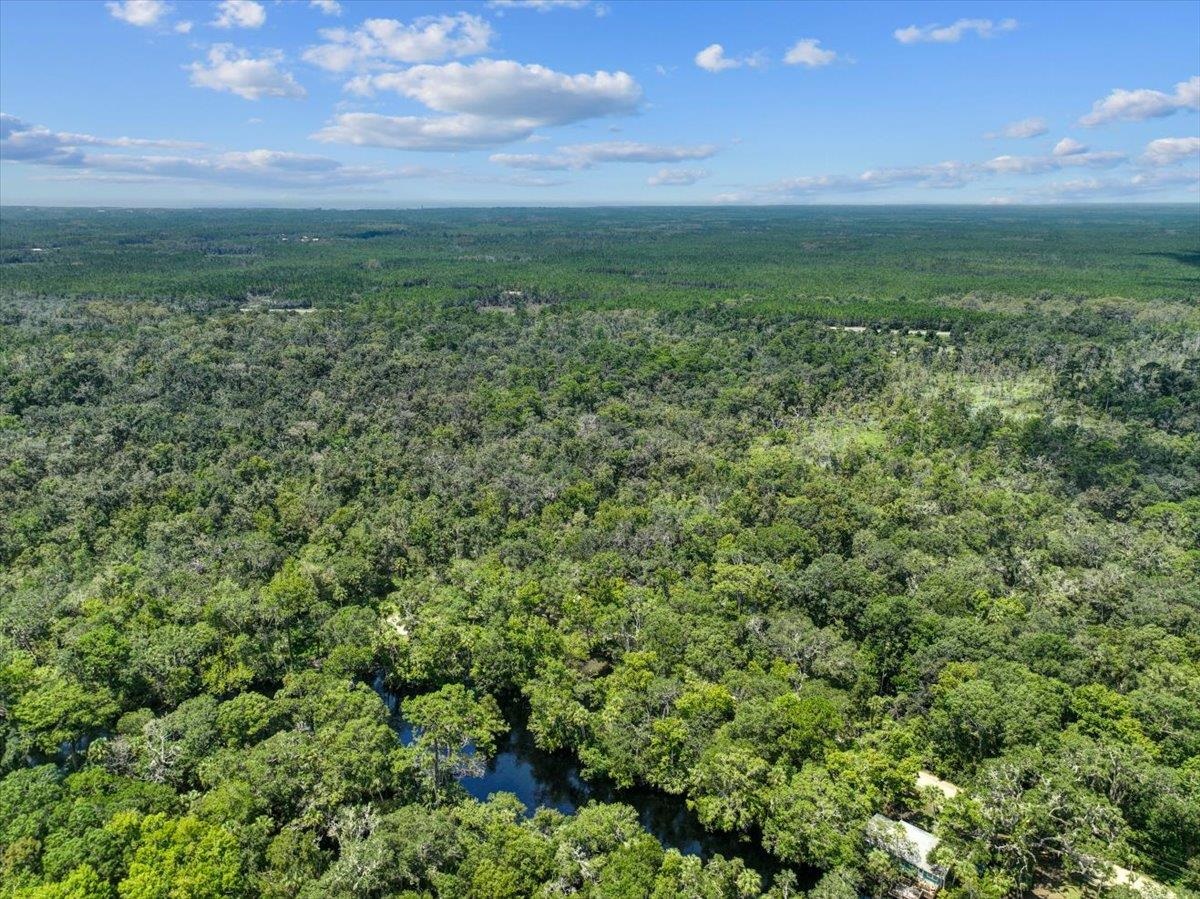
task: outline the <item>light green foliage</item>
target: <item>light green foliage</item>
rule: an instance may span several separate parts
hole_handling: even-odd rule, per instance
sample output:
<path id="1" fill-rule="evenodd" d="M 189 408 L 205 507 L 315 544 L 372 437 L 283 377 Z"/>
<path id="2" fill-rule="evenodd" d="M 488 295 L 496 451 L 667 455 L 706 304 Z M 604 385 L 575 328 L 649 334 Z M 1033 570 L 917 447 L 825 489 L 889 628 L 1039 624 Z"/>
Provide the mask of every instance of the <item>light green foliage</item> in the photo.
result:
<path id="1" fill-rule="evenodd" d="M 765 798 L 764 794 L 769 770 L 768 764 L 751 750 L 735 744 L 724 744 L 717 742 L 708 748 L 693 771 L 689 785 L 690 791 L 695 797 L 692 802 L 699 818 L 707 826 L 717 830 L 732 831 L 746 830 L 761 817 Z"/>
<path id="2" fill-rule="evenodd" d="M 90 865 L 84 864 L 73 870 L 62 880 L 18 891 L 13 894 L 14 899 L 110 899 L 116 894 L 112 886 Z"/>
<path id="3" fill-rule="evenodd" d="M 962 794 L 949 802 L 943 815 L 943 830 L 951 857 L 961 856 L 978 869 L 1004 874 L 1023 887 L 1031 886 L 1037 866 L 1048 861 L 1068 872 L 1105 877 L 1102 859 L 1120 855 L 1129 831 L 1118 810 L 1107 800 L 1086 789 L 1061 761 L 1033 749 L 987 763 L 977 779 L 976 795 Z"/>
<path id="4" fill-rule="evenodd" d="M 1198 239 L 1194 209 L 896 209 L 67 211 L 3 209 L 0 260 L 0 898 L 266 896 L 276 899 L 556 896 L 724 899 L 884 896 L 900 874 L 861 838 L 871 814 L 909 819 L 938 832 L 951 873 L 948 899 L 1002 899 L 1046 878 L 1098 877 L 1114 861 L 1182 889 L 1200 889 L 1200 401 Z M 527 813 L 510 794 L 477 802 L 455 781 L 510 744 L 579 811 Z M 703 859 L 660 846 L 642 822 L 681 846 L 697 825 L 723 854 Z M 915 790 L 922 767 L 963 788 L 953 801 Z"/>
<path id="5" fill-rule="evenodd" d="M 843 870 L 835 868 L 824 874 L 818 882 L 808 893 L 809 899 L 857 899 L 859 893 L 852 878 Z"/>
<path id="6" fill-rule="evenodd" d="M 137 824 L 137 835 L 131 848 L 128 872 L 118 885 L 118 895 L 123 899 L 222 899 L 246 894 L 247 879 L 239 849 L 233 835 L 219 826 L 207 825 L 191 817 L 172 819 L 153 814 Z"/>
<path id="7" fill-rule="evenodd" d="M 28 689 L 12 707 L 12 719 L 31 736 L 34 747 L 42 753 L 53 754 L 64 744 L 69 744 L 69 752 L 75 752 L 74 742 L 80 735 L 93 732 L 112 720 L 118 708 L 103 687 L 93 691 L 53 669 L 41 668 L 34 671 Z"/>

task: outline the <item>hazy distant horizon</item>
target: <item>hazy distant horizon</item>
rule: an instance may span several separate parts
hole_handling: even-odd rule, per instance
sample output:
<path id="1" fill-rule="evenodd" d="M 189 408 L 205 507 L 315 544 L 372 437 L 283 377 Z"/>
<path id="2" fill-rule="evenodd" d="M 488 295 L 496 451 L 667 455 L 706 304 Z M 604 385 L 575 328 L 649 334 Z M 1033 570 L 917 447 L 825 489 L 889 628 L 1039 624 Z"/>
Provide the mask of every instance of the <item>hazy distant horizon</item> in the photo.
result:
<path id="1" fill-rule="evenodd" d="M 1070 201 L 1031 203 L 946 202 L 810 203 L 665 203 L 599 202 L 519 203 L 479 202 L 386 204 L 366 206 L 329 203 L 320 205 L 290 204 L 278 202 L 256 202 L 206 203 L 182 201 L 169 205 L 141 205 L 134 203 L 0 203 L 0 211 L 30 209 L 48 210 L 65 209 L 108 211 L 198 211 L 203 210 L 308 211 L 369 212 L 437 210 L 635 209 L 728 210 L 848 209 L 940 209 L 1016 210 L 1021 209 L 1052 210 L 1120 209 L 1137 208 L 1190 208 L 1196 204 L 1189 201 L 1136 201 Z"/>

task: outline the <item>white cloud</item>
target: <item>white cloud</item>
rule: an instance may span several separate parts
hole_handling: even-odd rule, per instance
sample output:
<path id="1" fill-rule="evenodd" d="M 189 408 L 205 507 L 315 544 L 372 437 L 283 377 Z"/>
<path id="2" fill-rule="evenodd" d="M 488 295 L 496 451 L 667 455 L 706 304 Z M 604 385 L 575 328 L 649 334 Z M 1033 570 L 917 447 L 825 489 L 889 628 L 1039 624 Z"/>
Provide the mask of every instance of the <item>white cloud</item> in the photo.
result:
<path id="1" fill-rule="evenodd" d="M 1067 153 L 1056 153 L 1050 156 L 1018 156 L 1006 155 L 996 157 L 981 164 L 984 171 L 1000 174 L 1035 174 L 1073 167 L 1109 168 L 1127 160 L 1126 154 L 1111 151 L 1097 152 L 1088 152 L 1086 147 L 1080 147 Z"/>
<path id="2" fill-rule="evenodd" d="M 1080 124 L 1089 127 L 1116 121 L 1143 121 L 1148 119 L 1169 116 L 1180 110 L 1200 110 L 1200 76 L 1194 76 L 1187 81 L 1176 83 L 1173 95 L 1150 89 L 1115 89 L 1106 97 L 1093 103 L 1092 111 L 1079 120 Z"/>
<path id="3" fill-rule="evenodd" d="M 308 48 L 303 54 L 305 61 L 334 72 L 343 72 L 353 69 L 368 69 L 398 63 L 428 63 L 452 57 L 476 55 L 487 51 L 495 34 L 487 21 L 477 16 L 465 13 L 417 18 L 409 25 L 395 19 L 375 18 L 366 20 L 356 29 L 325 29 L 320 32 L 326 43 Z"/>
<path id="4" fill-rule="evenodd" d="M 65 132 L 53 132 L 42 126 L 32 125 L 4 113 L 0 117 L 0 152 L 7 161 L 43 167 L 55 174 L 36 176 L 47 180 L 122 183 L 184 182 L 209 184 L 259 191 L 265 188 L 317 190 L 361 188 L 402 179 L 420 178 L 459 183 L 501 184 L 528 187 L 545 187 L 565 183 L 560 179 L 523 175 L 498 175 L 470 173 L 455 169 L 414 166 L 388 168 L 347 165 L 329 157 L 259 148 L 247 151 L 180 153 L 189 149 L 204 150 L 204 145 L 191 142 L 129 138 L 108 138 Z M 81 149 L 89 145 L 140 151 L 90 154 Z M 171 153 L 153 154 L 143 152 L 150 148 L 170 149 Z"/>
<path id="5" fill-rule="evenodd" d="M 976 178 L 976 170 L 971 164 L 955 161 L 943 162 L 916 166 L 892 167 L 865 171 L 855 180 L 860 189 L 876 189 L 898 184 L 909 183 L 925 187 L 942 189 L 959 187 Z"/>
<path id="6" fill-rule="evenodd" d="M 1147 144 L 1145 151 L 1141 159 L 1144 163 L 1155 166 L 1166 166 L 1200 156 L 1200 137 L 1187 137 L 1185 138 L 1162 138 L 1154 140 Z"/>
<path id="7" fill-rule="evenodd" d="M 1156 171 L 1147 173 L 1139 173 L 1128 179 L 1116 178 L 1083 178 L 1046 184 L 1031 192 L 1032 196 L 1045 199 L 1072 200 L 1089 200 L 1154 194 L 1183 187 L 1195 191 L 1200 185 L 1200 171 Z"/>
<path id="8" fill-rule="evenodd" d="M 454 151 L 486 148 L 523 139 L 532 133 L 538 124 L 519 120 L 511 121 L 468 115 L 459 115 L 439 117 L 389 116 L 372 113 L 345 113 L 335 117 L 332 123 L 312 135 L 313 139 L 324 142 L 409 150 Z"/>
<path id="9" fill-rule="evenodd" d="M 47 164 L 70 164 L 82 158 L 80 147 L 144 148 L 171 149 L 203 149 L 203 144 L 189 141 L 119 137 L 109 138 L 80 133 L 54 132 L 42 126 L 31 124 L 9 114 L 0 113 L 0 155 L 7 160 L 35 161 Z"/>
<path id="10" fill-rule="evenodd" d="M 1052 151 L 1053 156 L 1057 157 L 1072 156 L 1087 153 L 1088 147 L 1080 142 L 1069 137 L 1065 137 L 1056 143 Z"/>
<path id="11" fill-rule="evenodd" d="M 468 180 L 475 183 L 502 184 L 524 187 L 549 187 L 558 186 L 570 183 L 569 179 L 538 176 L 519 175 L 509 176 L 480 176 L 462 177 L 457 180 Z"/>
<path id="12" fill-rule="evenodd" d="M 985 133 L 984 138 L 989 139 L 1005 138 L 1016 139 L 1026 139 L 1042 135 L 1048 130 L 1045 120 L 1039 117 L 1031 117 L 1009 123 L 998 131 Z"/>
<path id="13" fill-rule="evenodd" d="M 66 143 L 78 146 L 100 146 L 130 148 L 189 149 L 198 149 L 206 146 L 201 142 L 164 139 L 150 139 L 123 137 L 106 138 L 85 134 L 59 131 L 56 135 L 58 139 Z"/>
<path id="14" fill-rule="evenodd" d="M 403 176 L 402 171 L 348 166 L 330 158 L 264 149 L 229 153 L 201 157 L 103 154 L 84 158 L 80 167 L 88 171 L 140 176 L 147 180 L 182 180 L 212 182 L 258 189 L 264 187 L 332 187 L 392 180 Z"/>
<path id="15" fill-rule="evenodd" d="M 673 169 L 663 168 L 647 179 L 647 184 L 651 186 L 685 186 L 694 184 L 710 174 L 706 169 Z"/>
<path id="16" fill-rule="evenodd" d="M 245 51 L 228 44 L 216 44 L 209 49 L 207 64 L 198 61 L 187 67 L 191 74 L 191 85 L 219 91 L 227 91 L 248 100 L 257 100 L 264 97 L 303 98 L 307 92 L 291 74 L 278 68 L 283 58 L 279 51 L 267 51 L 263 57 L 253 58 Z"/>
<path id="17" fill-rule="evenodd" d="M 1136 188 L 1144 190 L 1157 190 L 1173 186 L 1184 185 L 1189 186 L 1194 190 L 1200 186 L 1200 171 L 1194 170 L 1185 170 L 1183 171 L 1160 171 L 1137 174 L 1130 179 L 1130 184 Z"/>
<path id="18" fill-rule="evenodd" d="M 488 161 L 513 168 L 546 171 L 560 171 L 591 167 L 565 154 L 548 155 L 542 154 L 527 154 L 497 153 L 490 156 Z"/>
<path id="19" fill-rule="evenodd" d="M 718 152 L 716 145 L 656 145 L 625 141 L 610 141 L 596 143 L 568 145 L 551 154 L 493 154 L 489 161 L 510 167 L 534 170 L 579 170 L 591 168 L 598 164 L 616 162 L 656 163 L 706 159 Z"/>
<path id="20" fill-rule="evenodd" d="M 336 16 L 340 16 L 342 12 L 341 4 L 336 0 L 310 0 L 309 7 L 316 9 L 326 15 Z"/>
<path id="21" fill-rule="evenodd" d="M 173 30 L 177 33 L 182 34 L 186 34 L 190 33 L 193 27 L 193 22 L 189 20 L 181 21 L 174 25 Z"/>
<path id="22" fill-rule="evenodd" d="M 140 27 L 154 27 L 159 25 L 169 12 L 169 5 L 163 0 L 112 0 L 105 5 L 112 16 L 128 24 Z"/>
<path id="23" fill-rule="evenodd" d="M 874 170 L 857 175 L 821 175 L 792 178 L 719 195 L 712 200 L 718 203 L 773 203 L 801 201 L 827 195 L 840 195 L 879 191 L 905 186 L 910 187 L 951 189 L 966 186 L 986 177 L 998 175 L 1038 174 L 1046 170 L 1042 166 L 1010 170 L 1003 164 L 999 166 L 949 161 L 933 165 Z M 1184 187 L 1193 192 L 1200 190 L 1200 171 L 1158 170 L 1136 174 L 1130 178 L 1110 177 L 1088 177 L 1045 183 L 1021 193 L 1027 201 L 1085 200 L 1159 194 Z M 987 203 L 1017 203 L 1017 197 L 1012 194 L 990 198 Z"/>
<path id="24" fill-rule="evenodd" d="M 539 65 L 525 65 L 513 61 L 482 59 L 470 64 L 418 65 L 401 71 L 359 76 L 346 84 L 347 90 L 368 96 L 376 91 L 392 91 L 420 102 L 441 116 L 390 116 L 361 113 L 343 114 L 313 136 L 316 140 L 407 149 L 454 150 L 493 146 L 531 138 L 537 128 L 581 122 L 587 119 L 635 112 L 642 95 L 640 85 L 627 73 L 598 71 L 591 74 L 564 74 Z"/>
<path id="25" fill-rule="evenodd" d="M 958 189 L 985 179 L 1000 177 L 1031 177 L 1076 168 L 1108 169 L 1129 162 L 1125 154 L 1110 151 L 1092 152 L 1082 149 L 1067 155 L 1024 156 L 1004 155 L 980 162 L 949 160 L 932 164 L 871 169 L 855 175 L 829 174 L 799 176 L 753 187 L 724 197 L 727 202 L 777 202 L 830 194 L 850 194 L 883 191 L 899 187 L 946 190 Z"/>
<path id="26" fill-rule="evenodd" d="M 725 56 L 724 47 L 718 43 L 713 43 L 700 51 L 694 56 L 694 61 L 697 66 L 707 71 L 714 73 L 745 66 L 755 68 L 765 65 L 765 57 L 761 52 L 737 58 Z"/>
<path id="27" fill-rule="evenodd" d="M 972 19 L 962 18 L 947 26 L 934 24 L 923 26 L 914 25 L 894 30 L 894 38 L 902 44 L 927 43 L 957 43 L 965 34 L 974 33 L 983 38 L 987 38 L 1017 29 L 1019 23 L 1014 19 L 1005 19 L 997 23 L 990 19 Z"/>
<path id="28" fill-rule="evenodd" d="M 820 48 L 818 39 L 810 38 L 804 38 L 797 41 L 787 52 L 784 58 L 785 63 L 791 65 L 802 65 L 812 69 L 828 65 L 837 60 L 838 54 L 834 51 Z"/>
<path id="29" fill-rule="evenodd" d="M 1050 171 L 1057 168 L 1056 161 L 1051 157 L 1001 155 L 988 160 L 980 164 L 984 170 L 998 174 L 1034 174 Z"/>
<path id="30" fill-rule="evenodd" d="M 253 0 L 222 0 L 217 5 L 217 17 L 210 23 L 215 27 L 224 29 L 235 28 L 255 29 L 260 27 L 266 22 L 266 12 L 262 4 Z"/>
<path id="31" fill-rule="evenodd" d="M 634 112 L 641 98 L 641 88 L 631 76 L 624 72 L 597 71 L 591 74 L 566 74 L 535 64 L 522 64 L 514 61 L 483 59 L 470 64 L 420 65 L 405 70 L 354 79 L 348 87 L 357 93 L 370 93 L 376 90 L 394 91 L 415 100 L 438 112 L 461 113 L 497 119 L 520 119 L 547 125 L 562 125 L 597 117 Z"/>
<path id="32" fill-rule="evenodd" d="M 647 163 L 704 159 L 712 157 L 719 149 L 711 144 L 691 146 L 671 146 L 655 145 L 624 141 L 574 145 L 563 148 L 566 152 L 583 156 L 595 163 L 604 162 L 643 162 Z"/>
<path id="33" fill-rule="evenodd" d="M 718 72 L 737 67 L 741 64 L 737 60 L 725 58 L 722 44 L 714 43 L 699 51 L 695 56 L 694 61 L 697 66 L 709 72 Z"/>

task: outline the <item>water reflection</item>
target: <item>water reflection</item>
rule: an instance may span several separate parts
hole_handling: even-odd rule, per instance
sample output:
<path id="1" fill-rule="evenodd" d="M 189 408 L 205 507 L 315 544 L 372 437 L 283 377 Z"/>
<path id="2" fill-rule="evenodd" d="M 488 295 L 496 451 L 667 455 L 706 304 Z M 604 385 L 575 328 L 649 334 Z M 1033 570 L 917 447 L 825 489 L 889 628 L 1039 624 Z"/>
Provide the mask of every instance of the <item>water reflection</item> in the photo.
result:
<path id="1" fill-rule="evenodd" d="M 552 808 L 569 815 L 591 800 L 629 805 L 635 809 L 643 827 L 657 838 L 664 847 L 706 859 L 718 854 L 727 858 L 740 857 L 767 880 L 786 867 L 755 842 L 705 830 L 683 798 L 646 788 L 623 789 L 601 780 L 584 780 L 575 759 L 567 754 L 545 752 L 537 748 L 532 735 L 520 720 L 498 745 L 496 754 L 482 775 L 461 778 L 460 783 L 472 797 L 482 800 L 497 792 L 507 792 L 518 796 L 530 816 L 539 808 Z M 411 727 L 399 713 L 399 698 L 377 681 L 376 687 L 391 713 L 393 726 L 406 746 L 412 739 Z M 820 873 L 809 868 L 792 868 L 799 877 L 802 886 L 811 886 Z M 516 717 L 510 709 L 509 721 Z"/>

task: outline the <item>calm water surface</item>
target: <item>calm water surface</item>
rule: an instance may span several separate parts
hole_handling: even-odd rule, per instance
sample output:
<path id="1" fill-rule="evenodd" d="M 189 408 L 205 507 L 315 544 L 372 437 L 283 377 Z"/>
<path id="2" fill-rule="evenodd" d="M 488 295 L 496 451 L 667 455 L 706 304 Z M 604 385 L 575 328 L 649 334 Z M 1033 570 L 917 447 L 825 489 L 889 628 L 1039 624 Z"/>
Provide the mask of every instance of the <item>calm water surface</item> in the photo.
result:
<path id="1" fill-rule="evenodd" d="M 482 776 L 461 778 L 460 783 L 472 797 L 485 801 L 492 793 L 505 792 L 518 796 L 530 816 L 539 808 L 552 808 L 569 815 L 592 800 L 623 803 L 635 809 L 644 828 L 658 839 L 663 846 L 706 859 L 718 854 L 728 858 L 739 857 L 764 876 L 764 887 L 773 875 L 786 867 L 755 842 L 740 840 L 732 835 L 706 831 L 683 798 L 646 788 L 621 789 L 607 782 L 583 779 L 575 758 L 564 753 L 548 753 L 538 749 L 523 722 L 519 722 L 498 744 L 496 753 Z M 375 686 L 392 714 L 392 722 L 406 746 L 412 739 L 411 727 L 399 714 L 399 696 L 384 689 L 378 681 Z M 820 876 L 819 870 L 793 866 L 802 887 L 811 887 Z"/>

